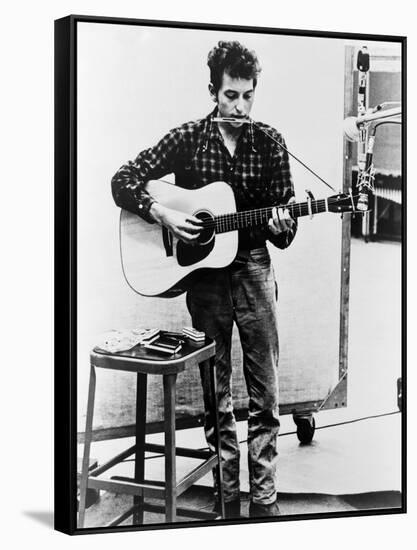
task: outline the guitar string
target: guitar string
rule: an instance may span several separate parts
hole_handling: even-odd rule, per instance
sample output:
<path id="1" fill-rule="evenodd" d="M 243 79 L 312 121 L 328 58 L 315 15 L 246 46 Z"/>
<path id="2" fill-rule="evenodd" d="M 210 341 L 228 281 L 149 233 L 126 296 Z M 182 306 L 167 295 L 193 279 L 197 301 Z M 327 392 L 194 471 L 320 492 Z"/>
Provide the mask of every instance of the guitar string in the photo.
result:
<path id="1" fill-rule="evenodd" d="M 218 216 L 214 219 L 203 222 L 203 226 L 205 227 L 217 224 L 249 221 L 262 221 L 265 217 L 271 217 L 272 206 L 271 208 L 260 209 L 255 212 L 247 213 L 249 212 L 222 215 Z M 308 214 L 309 212 L 308 206 L 301 205 L 293 209 L 292 213 L 295 217 L 297 214 L 301 216 L 303 213 Z M 317 202 L 312 209 L 312 213 L 319 213 L 319 209 L 325 210 L 325 205 L 319 205 Z"/>
<path id="2" fill-rule="evenodd" d="M 267 207 L 259 208 L 259 209 L 230 213 L 222 214 L 215 217 L 218 219 L 225 216 L 233 216 L 238 214 L 241 215 L 246 214 L 244 215 L 249 215 L 253 213 L 270 210 L 275 206 L 269 206 Z M 304 202 L 300 203 L 292 203 L 288 205 L 278 205 L 277 208 L 285 208 L 294 210 L 301 207 L 308 206 L 308 202 Z M 341 201 L 337 199 L 333 199 L 318 199 L 311 202 L 312 206 L 321 203 L 335 204 Z M 346 195 L 346 199 L 351 197 L 350 195 Z M 360 195 L 353 195 L 354 199 Z"/>
<path id="3" fill-rule="evenodd" d="M 212 219 L 203 222 L 202 227 L 204 228 L 208 228 L 247 221 L 257 221 L 257 217 L 262 218 L 258 221 L 267 221 L 262 219 L 265 215 L 269 215 L 271 210 L 275 207 L 271 206 L 254 210 L 223 214 L 216 216 Z M 281 206 L 293 211 L 292 213 L 296 216 L 297 214 L 296 209 L 300 212 L 300 216 L 309 214 L 310 210 L 307 202 L 301 203 L 293 203 L 289 205 Z M 331 205 L 341 202 L 337 199 L 319 199 L 311 202 L 311 214 L 313 215 L 321 212 L 313 212 L 313 207 L 320 207 L 319 205 L 326 210 L 326 204 Z M 360 195 L 352 195 L 352 199 L 357 197 Z"/>
<path id="4" fill-rule="evenodd" d="M 273 207 L 268 207 L 254 211 L 240 212 L 241 213 L 221 215 L 215 218 L 220 222 L 232 219 L 236 219 L 240 220 L 260 217 L 269 216 L 272 212 Z M 300 204 L 290 209 L 292 214 L 295 215 L 304 211 L 308 213 L 309 209 L 308 205 L 299 203 Z M 317 202 L 317 203 L 311 205 L 311 210 L 321 208 L 325 208 L 326 203 L 321 203 Z"/>
<path id="5" fill-rule="evenodd" d="M 224 217 L 240 215 L 252 216 L 253 215 L 255 216 L 259 214 L 267 213 L 275 207 L 270 206 L 269 207 L 265 207 L 258 209 L 246 211 L 242 211 L 233 213 L 223 214 L 216 216 L 217 219 Z M 299 210 L 302 208 L 308 208 L 308 202 L 304 202 L 302 203 L 293 203 L 289 205 L 282 207 L 282 208 L 286 208 L 294 211 Z M 316 201 L 312 201 L 311 206 L 318 206 L 320 202 L 326 205 L 326 199 L 320 199 Z M 281 208 L 279 205 L 278 208 Z"/>
<path id="6" fill-rule="evenodd" d="M 218 220 L 214 222 L 206 222 L 202 224 L 202 229 L 210 229 L 214 228 L 217 232 L 223 232 L 229 230 L 234 230 L 251 226 L 254 226 L 266 224 L 272 217 L 264 215 L 256 218 L 233 218 L 222 220 Z M 309 214 L 313 216 L 317 214 L 327 211 L 323 209 L 311 212 L 307 210 L 302 211 L 297 217 L 303 217 L 309 215 Z"/>
<path id="7" fill-rule="evenodd" d="M 202 228 L 210 228 L 215 226 L 221 228 L 228 226 L 234 226 L 263 223 L 267 222 L 271 217 L 270 212 L 266 211 L 263 211 L 255 215 L 232 215 L 229 217 L 216 218 L 215 220 L 208 220 L 202 224 Z M 299 211 L 293 213 L 294 217 L 302 217 L 308 215 L 314 215 L 328 211 L 324 206 L 310 210 L 309 208 L 304 206 L 297 210 Z"/>

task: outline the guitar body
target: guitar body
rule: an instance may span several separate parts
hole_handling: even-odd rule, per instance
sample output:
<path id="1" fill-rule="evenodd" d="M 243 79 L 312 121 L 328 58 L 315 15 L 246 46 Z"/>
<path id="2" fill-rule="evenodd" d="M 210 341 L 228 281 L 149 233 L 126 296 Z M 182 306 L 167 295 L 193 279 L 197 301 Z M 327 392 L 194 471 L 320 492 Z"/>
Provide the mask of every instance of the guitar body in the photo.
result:
<path id="1" fill-rule="evenodd" d="M 128 284 L 138 293 L 145 296 L 160 296 L 171 297 L 184 292 L 201 269 L 224 267 L 232 263 L 237 253 L 238 243 L 238 230 L 219 233 L 209 230 L 203 230 L 198 245 L 191 246 L 179 241 L 158 224 L 151 224 L 134 214 L 122 209 L 120 220 L 120 247 L 123 271 Z M 160 180 L 153 180 L 147 183 L 147 189 L 151 196 L 163 205 L 195 216 L 210 222 L 212 217 L 237 211 L 233 192 L 229 185 L 223 182 L 215 182 L 196 190 L 187 190 Z"/>
<path id="2" fill-rule="evenodd" d="M 147 183 L 147 189 L 152 197 L 160 203 L 168 207 L 199 218 L 204 222 L 196 245 L 190 246 L 178 240 L 158 224 L 150 224 L 135 214 L 122 210 L 120 221 L 120 243 L 122 264 L 126 281 L 138 293 L 145 296 L 173 297 L 184 292 L 202 269 L 222 268 L 232 263 L 237 254 L 238 244 L 238 227 L 243 228 L 266 224 L 272 215 L 272 206 L 237 213 L 234 195 L 230 186 L 223 182 L 215 182 L 196 190 L 187 190 L 161 180 L 153 180 Z M 331 197 L 315 200 L 310 197 L 307 202 L 286 204 L 292 218 L 328 212 L 342 213 L 355 211 L 354 196 L 340 193 Z"/>

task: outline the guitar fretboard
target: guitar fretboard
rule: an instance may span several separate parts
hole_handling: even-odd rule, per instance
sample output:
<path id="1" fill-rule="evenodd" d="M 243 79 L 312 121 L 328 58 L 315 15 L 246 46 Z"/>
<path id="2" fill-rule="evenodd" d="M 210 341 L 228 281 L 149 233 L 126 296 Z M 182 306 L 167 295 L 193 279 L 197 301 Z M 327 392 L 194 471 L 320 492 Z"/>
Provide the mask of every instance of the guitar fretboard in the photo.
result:
<path id="1" fill-rule="evenodd" d="M 254 226 L 266 225 L 272 216 L 272 212 L 273 206 L 264 208 L 221 215 L 215 217 L 215 229 L 216 233 L 222 233 L 239 229 L 242 229 Z M 286 206 L 293 218 L 317 214 L 328 211 L 328 206 L 327 199 L 320 199 L 297 203 L 292 203 Z"/>

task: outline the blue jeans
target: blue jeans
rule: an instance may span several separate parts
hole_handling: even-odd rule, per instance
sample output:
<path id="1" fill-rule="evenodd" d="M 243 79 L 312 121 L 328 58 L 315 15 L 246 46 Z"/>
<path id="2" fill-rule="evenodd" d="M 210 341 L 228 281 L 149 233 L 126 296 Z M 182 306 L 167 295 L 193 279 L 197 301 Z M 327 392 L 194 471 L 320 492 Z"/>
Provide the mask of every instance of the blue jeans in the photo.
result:
<path id="1" fill-rule="evenodd" d="M 187 294 L 187 305 L 195 328 L 203 331 L 216 342 L 217 395 L 218 399 L 225 501 L 229 502 L 237 498 L 240 492 L 239 471 L 240 452 L 232 401 L 231 382 L 232 368 L 231 357 L 232 330 L 234 321 L 238 328 L 243 354 L 243 370 L 249 398 L 248 439 L 248 456 L 250 488 L 252 501 L 261 504 L 270 504 L 276 500 L 277 439 L 279 427 L 278 408 L 278 354 L 279 350 L 276 313 L 276 283 L 267 247 L 251 250 L 247 263 L 235 262 L 226 268 L 206 271 Z M 210 449 L 214 451 L 213 414 L 209 406 L 209 382 L 202 373 L 205 408 L 205 434 Z"/>

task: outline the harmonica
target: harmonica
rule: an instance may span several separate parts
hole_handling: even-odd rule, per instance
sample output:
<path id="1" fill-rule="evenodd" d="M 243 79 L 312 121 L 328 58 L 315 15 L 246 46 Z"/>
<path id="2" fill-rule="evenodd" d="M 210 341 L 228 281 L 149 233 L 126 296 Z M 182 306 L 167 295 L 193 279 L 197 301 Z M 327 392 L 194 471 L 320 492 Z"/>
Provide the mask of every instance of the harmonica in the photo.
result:
<path id="1" fill-rule="evenodd" d="M 252 121 L 248 118 L 243 118 L 225 117 L 213 117 L 212 121 L 213 120 L 215 122 L 224 122 L 229 123 L 233 122 L 242 123 L 249 123 Z"/>

